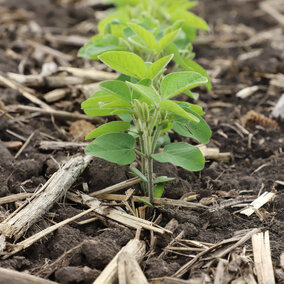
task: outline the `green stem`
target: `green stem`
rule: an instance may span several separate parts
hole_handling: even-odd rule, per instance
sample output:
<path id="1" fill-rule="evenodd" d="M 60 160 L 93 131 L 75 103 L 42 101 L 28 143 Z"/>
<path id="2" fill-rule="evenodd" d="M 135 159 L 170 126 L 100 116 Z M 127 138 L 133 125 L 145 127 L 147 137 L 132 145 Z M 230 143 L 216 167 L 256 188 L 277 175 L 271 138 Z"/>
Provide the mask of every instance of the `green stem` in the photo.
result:
<path id="1" fill-rule="evenodd" d="M 145 154 L 146 154 L 145 151 L 145 146 L 144 146 L 142 134 L 141 135 L 140 133 L 139 138 L 140 149 L 142 153 L 140 154 L 141 158 L 141 163 L 142 163 L 141 167 L 141 171 L 145 176 L 146 171 L 146 167 Z M 142 182 L 142 187 L 145 192 L 146 187 L 145 182 Z"/>
<path id="2" fill-rule="evenodd" d="M 146 154 L 146 165 L 147 169 L 146 171 L 146 175 L 148 182 L 148 190 L 149 200 L 151 204 L 153 200 L 153 160 L 151 156 L 152 154 L 152 137 L 145 130 L 143 139 L 144 138 Z"/>
<path id="3" fill-rule="evenodd" d="M 150 125 L 149 126 L 148 130 L 151 136 L 152 132 L 152 131 L 157 121 L 158 117 L 160 113 L 160 112 L 159 108 L 156 108 L 154 112 L 154 114 Z"/>
<path id="4" fill-rule="evenodd" d="M 156 147 L 157 141 L 160 136 L 160 134 L 162 127 L 161 125 L 158 125 L 156 128 L 154 133 L 153 136 L 151 148 L 152 148 L 152 153 L 154 153 Z"/>
<path id="5" fill-rule="evenodd" d="M 148 177 L 147 175 L 148 181 L 148 188 L 149 200 L 151 204 L 153 201 L 153 160 L 151 156 L 148 156 L 147 159 L 147 169 Z"/>

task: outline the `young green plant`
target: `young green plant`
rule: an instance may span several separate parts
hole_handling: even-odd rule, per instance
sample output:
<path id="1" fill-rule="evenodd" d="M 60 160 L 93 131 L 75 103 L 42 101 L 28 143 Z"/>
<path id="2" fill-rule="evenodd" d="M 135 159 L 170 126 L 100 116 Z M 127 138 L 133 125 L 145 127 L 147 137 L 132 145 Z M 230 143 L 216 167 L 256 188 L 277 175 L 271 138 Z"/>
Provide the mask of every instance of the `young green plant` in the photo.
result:
<path id="1" fill-rule="evenodd" d="M 205 85 L 209 90 L 211 87 L 210 80 L 205 70 L 198 64 L 193 59 L 195 55 L 192 51 L 192 42 L 195 37 L 197 29 L 209 30 L 205 21 L 187 10 L 192 7 L 197 3 L 186 0 L 171 1 L 169 0 L 110 0 L 118 7 L 107 17 L 98 23 L 99 34 L 95 35 L 92 39 L 81 48 L 78 54 L 81 57 L 97 60 L 99 55 L 108 51 L 128 51 L 133 52 L 141 57 L 146 61 L 155 61 L 166 55 L 174 54 L 173 60 L 178 68 L 184 71 L 194 71 L 200 73 L 209 80 Z M 197 94 L 191 93 L 188 90 L 188 95 L 195 99 L 197 98 Z"/>
<path id="2" fill-rule="evenodd" d="M 204 166 L 204 158 L 198 147 L 190 145 L 184 142 L 170 143 L 167 132 L 174 131 L 185 137 L 190 137 L 201 143 L 208 143 L 211 135 L 210 129 L 202 117 L 204 113 L 200 106 L 186 102 L 172 100 L 175 96 L 196 87 L 207 83 L 207 78 L 196 72 L 188 71 L 172 73 L 164 76 L 163 74 L 174 55 L 167 55 L 152 63 L 143 61 L 141 57 L 131 52 L 119 51 L 108 51 L 99 56 L 100 60 L 108 66 L 121 73 L 120 80 L 106 81 L 100 84 L 101 90 L 97 91 L 91 98 L 81 104 L 86 114 L 94 116 L 102 116 L 119 115 L 123 121 L 112 121 L 97 128 L 87 135 L 86 139 L 95 139 L 85 149 L 85 153 L 122 165 L 129 165 L 139 156 L 140 169 L 132 167 L 132 171 L 141 177 L 143 181 L 143 188 L 148 195 L 151 204 L 153 197 L 161 196 L 163 189 L 162 184 L 169 179 L 165 177 L 154 178 L 153 161 L 166 162 L 182 167 L 190 171 L 200 171 Z M 160 146 L 164 146 L 163 151 L 159 151 Z"/>

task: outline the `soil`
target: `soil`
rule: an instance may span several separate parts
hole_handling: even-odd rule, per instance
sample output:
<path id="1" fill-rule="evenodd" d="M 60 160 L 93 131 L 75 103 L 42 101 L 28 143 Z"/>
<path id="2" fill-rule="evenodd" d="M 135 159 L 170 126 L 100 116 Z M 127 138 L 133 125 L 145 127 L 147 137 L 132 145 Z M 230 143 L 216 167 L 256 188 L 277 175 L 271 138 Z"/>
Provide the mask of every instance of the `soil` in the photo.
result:
<path id="1" fill-rule="evenodd" d="M 275 199 L 261 208 L 262 220 L 255 213 L 249 217 L 236 212 L 241 208 L 230 206 L 214 211 L 194 210 L 177 207 L 159 206 L 154 209 L 155 216 L 162 214 L 160 225 L 164 227 L 174 218 L 177 222 L 174 234 L 167 238 L 159 237 L 153 252 L 141 262 L 141 266 L 148 279 L 172 275 L 191 258 L 170 252 L 161 259 L 157 259 L 163 249 L 184 229 L 184 239 L 216 243 L 233 236 L 236 231 L 255 228 L 269 229 L 273 266 L 277 270 L 276 277 L 277 283 L 284 283 L 283 273 L 279 272 L 280 256 L 284 251 L 284 155 L 283 151 L 284 139 L 283 122 L 277 122 L 261 117 L 250 119 L 245 115 L 252 110 L 267 117 L 271 116 L 272 110 L 283 92 L 283 85 L 271 82 L 276 74 L 284 73 L 283 32 L 273 37 L 273 32 L 280 27 L 279 23 L 260 8 L 259 1 L 202 0 L 195 9 L 196 13 L 205 19 L 211 28 L 210 33 L 201 33 L 194 48 L 197 60 L 210 72 L 213 87 L 211 91 L 200 89 L 200 97 L 197 103 L 203 106 L 206 113 L 205 118 L 212 130 L 213 135 L 208 147 L 217 147 L 222 152 L 230 152 L 231 156 L 228 162 L 208 160 L 205 169 L 199 173 L 192 173 L 168 164 L 155 165 L 155 173 L 176 177 L 175 181 L 167 184 L 164 197 L 178 199 L 189 193 L 195 193 L 199 196 L 195 202 L 208 202 L 214 205 L 237 198 L 251 201 L 264 191 L 277 193 Z M 53 61 L 59 65 L 86 68 L 92 67 L 101 68 L 100 63 L 76 58 L 79 45 L 64 44 L 45 38 L 45 34 L 90 37 L 96 32 L 96 19 L 93 13 L 106 7 L 97 5 L 92 7 L 76 6 L 76 1 L 42 0 L 6 0 L 0 5 L 11 18 L 0 19 L 0 75 L 9 72 L 28 74 L 39 74 L 44 63 Z M 135 236 L 135 231 L 120 225 L 111 226 L 99 219 L 88 224 L 71 223 L 48 235 L 27 249 L 5 260 L 0 260 L 0 267 L 10 268 L 49 278 L 60 283 L 91 283 L 124 245 Z M 41 140 L 73 141 L 77 140 L 71 134 L 69 121 L 61 121 L 40 115 L 32 117 L 25 113 L 27 117 L 18 122 L 2 112 L 0 119 L 0 197 L 22 192 L 34 193 L 71 155 L 76 155 L 80 149 L 47 151 L 40 150 L 38 146 Z M 86 182 L 90 193 L 126 180 L 130 177 L 128 167 L 123 167 L 95 158 L 71 189 L 81 190 Z M 84 99 L 84 94 L 71 88 L 64 100 L 50 104 L 54 109 L 80 112 L 80 104 Z M 63 201 L 53 206 L 49 214 L 53 214 L 53 221 L 58 222 L 82 212 L 84 207 Z M 0 109 L 14 105 L 33 105 L 18 92 L 0 85 Z M 66 261 L 48 276 L 39 274 L 43 266 L 54 261 L 71 248 L 75 248 Z M 70 61 L 43 52 L 28 44 L 27 39 L 49 46 L 73 57 Z M 15 159 L 18 148 L 7 147 L 10 141 L 24 141 L 33 133 L 33 138 L 21 154 Z M 27 237 L 51 225 L 48 214 L 26 232 Z M 240 89 L 258 85 L 258 90 L 245 98 L 235 96 Z M 0 216 L 1 220 L 20 204 L 1 204 Z M 204 269 L 196 267 L 183 277 L 188 279 L 199 275 Z M 45 87 L 35 89 L 40 98 L 52 88 Z M 258 39 L 258 34 L 269 31 L 272 36 Z M 246 245 L 248 255 L 252 258 L 251 245 L 248 241 Z M 141 237 L 149 243 L 149 232 L 143 232 Z M 173 134 L 173 139 L 180 141 L 185 139 Z M 238 125 L 243 125 L 248 132 L 244 132 Z M 20 119 L 22 114 L 10 114 Z M 254 56 L 246 56 L 257 50 Z"/>

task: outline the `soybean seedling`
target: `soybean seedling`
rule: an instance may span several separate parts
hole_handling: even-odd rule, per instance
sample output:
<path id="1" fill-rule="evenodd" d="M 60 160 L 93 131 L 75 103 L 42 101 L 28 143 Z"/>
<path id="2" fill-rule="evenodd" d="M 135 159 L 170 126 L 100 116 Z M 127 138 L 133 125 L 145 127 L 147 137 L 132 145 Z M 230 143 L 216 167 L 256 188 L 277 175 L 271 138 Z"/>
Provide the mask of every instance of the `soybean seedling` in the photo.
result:
<path id="1" fill-rule="evenodd" d="M 200 106 L 186 102 L 171 100 L 175 96 L 193 88 L 207 83 L 207 78 L 196 72 L 190 71 L 179 72 L 163 75 L 169 62 L 173 59 L 173 54 L 161 58 L 153 63 L 143 61 L 143 59 L 134 53 L 122 51 L 108 51 L 98 57 L 101 61 L 115 70 L 122 73 L 120 80 L 106 81 L 100 84 L 101 90 L 97 91 L 91 98 L 81 104 L 86 114 L 94 116 L 103 116 L 118 115 L 124 120 L 109 122 L 100 126 L 87 135 L 86 139 L 95 139 L 85 149 L 85 153 L 122 165 L 131 164 L 138 156 L 141 163 L 140 167 L 133 170 L 142 177 L 145 191 L 148 195 L 151 204 L 156 191 L 162 193 L 161 184 L 166 180 L 160 177 L 160 182 L 154 179 L 153 161 L 168 162 L 181 167 L 190 171 L 200 171 L 204 166 L 204 158 L 199 148 L 184 142 L 170 143 L 160 143 L 169 131 L 174 131 L 185 137 L 190 137 L 202 143 L 208 143 L 211 135 L 210 129 L 202 117 L 204 113 Z M 163 151 L 158 151 L 158 146 L 164 146 Z"/>

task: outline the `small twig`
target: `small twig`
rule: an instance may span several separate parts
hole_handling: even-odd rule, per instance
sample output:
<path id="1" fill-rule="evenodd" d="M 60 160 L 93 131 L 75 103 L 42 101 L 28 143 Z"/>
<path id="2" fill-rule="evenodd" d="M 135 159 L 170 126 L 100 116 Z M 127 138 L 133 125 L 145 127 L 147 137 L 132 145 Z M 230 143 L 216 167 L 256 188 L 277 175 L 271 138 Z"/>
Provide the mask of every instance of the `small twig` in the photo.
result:
<path id="1" fill-rule="evenodd" d="M 199 208 L 208 209 L 208 206 L 203 205 L 198 203 L 191 202 L 180 200 L 171 199 L 167 198 L 153 198 L 153 199 L 152 203 L 155 204 L 163 205 L 178 206 L 188 208 Z M 113 194 L 102 194 L 98 196 L 99 199 L 114 200 L 118 201 L 125 200 L 126 196 L 125 195 Z M 146 200 L 149 201 L 149 197 L 145 196 L 132 196 L 133 200 L 136 202 L 143 202 L 140 200 L 141 198 Z"/>
<path id="2" fill-rule="evenodd" d="M 135 177 L 128 180 L 124 181 L 112 186 L 110 186 L 101 190 L 96 191 L 89 194 L 90 196 L 94 197 L 99 196 L 105 194 L 109 194 L 131 186 L 141 182 L 141 179 L 137 177 Z"/>
<path id="3" fill-rule="evenodd" d="M 89 209 L 78 214 L 77 215 L 67 219 L 43 230 L 41 232 L 37 233 L 21 242 L 11 246 L 12 250 L 8 253 L 3 256 L 3 259 L 5 259 L 16 253 L 17 253 L 22 250 L 27 248 L 37 241 L 39 240 L 48 234 L 69 223 L 74 221 L 79 218 L 95 210 L 98 207 L 93 207 Z"/>
<path id="4" fill-rule="evenodd" d="M 83 147 L 85 147 L 90 143 L 80 142 L 73 142 L 55 141 L 40 141 L 39 144 L 39 148 L 43 150 L 53 150 L 70 149 L 75 149 Z"/>
<path id="5" fill-rule="evenodd" d="M 16 153 L 15 158 L 16 160 L 19 156 L 24 150 L 28 145 L 33 137 L 35 133 L 34 131 L 28 138 L 26 141 L 17 153 Z"/>
<path id="6" fill-rule="evenodd" d="M 24 87 L 18 83 L 13 81 L 13 80 L 6 78 L 1 75 L 0 76 L 0 82 L 1 82 L 8 87 L 19 91 L 25 98 L 39 106 L 43 109 L 46 110 L 53 110 L 50 106 L 43 102 L 35 96 L 27 91 L 25 87 Z"/>
<path id="7" fill-rule="evenodd" d="M 18 193 L 20 194 L 15 194 L 4 197 L 1 197 L 0 200 L 0 205 L 3 204 L 14 202 L 20 200 L 25 199 L 31 196 L 33 194 L 29 193 Z"/>
<path id="8" fill-rule="evenodd" d="M 104 120 L 100 117 L 94 117 L 76 113 L 72 113 L 64 111 L 60 111 L 52 109 L 43 109 L 36 107 L 27 106 L 19 105 L 12 105 L 14 106 L 9 106 L 8 109 L 10 111 L 25 111 L 36 112 L 40 113 L 44 115 L 48 115 L 48 116 L 52 115 L 58 119 L 67 120 L 83 120 L 92 121 L 96 123 L 102 123 Z"/>

